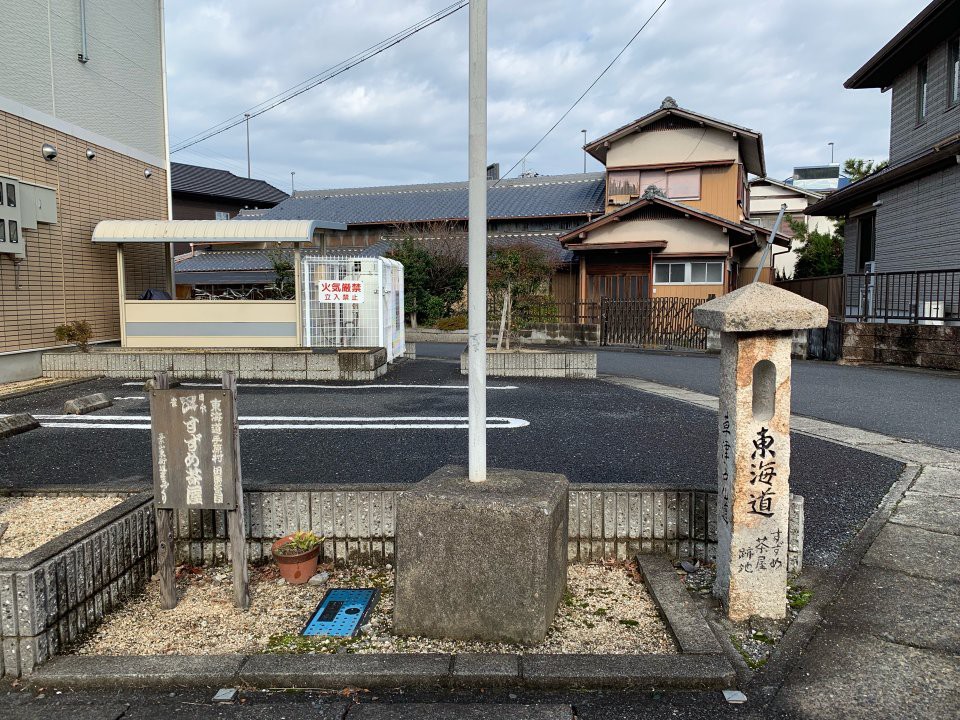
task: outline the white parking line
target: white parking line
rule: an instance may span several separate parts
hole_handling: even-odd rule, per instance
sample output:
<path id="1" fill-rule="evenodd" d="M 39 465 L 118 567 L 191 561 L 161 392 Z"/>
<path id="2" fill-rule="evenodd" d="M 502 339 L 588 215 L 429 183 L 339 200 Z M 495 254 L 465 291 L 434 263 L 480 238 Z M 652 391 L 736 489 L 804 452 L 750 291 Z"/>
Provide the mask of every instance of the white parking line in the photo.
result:
<path id="1" fill-rule="evenodd" d="M 468 390 L 468 385 L 440 385 L 418 384 L 383 384 L 361 385 L 341 385 L 274 383 L 245 383 L 239 383 L 239 388 L 288 388 L 311 389 L 348 390 L 384 389 L 437 389 Z M 207 383 L 183 382 L 181 387 L 202 387 L 221 388 L 221 383 Z M 486 390 L 517 390 L 519 386 L 509 385 L 501 386 L 487 386 Z M 143 382 L 124 382 L 123 386 L 142 386 Z"/>
<path id="2" fill-rule="evenodd" d="M 411 429 L 467 429 L 469 420 L 465 417 L 451 416 L 397 416 L 375 417 L 321 417 L 299 416 L 240 416 L 240 429 L 259 430 L 335 430 L 358 429 L 396 430 Z M 150 430 L 149 416 L 95 415 L 78 416 L 68 415 L 34 415 L 42 427 L 53 428 Z M 529 421 L 515 418 L 499 417 L 487 417 L 487 429 L 514 429 L 529 426 Z"/>
<path id="3" fill-rule="evenodd" d="M 122 397 L 114 397 L 113 400 L 116 401 L 145 400 L 147 398 L 144 396 L 124 396 Z"/>

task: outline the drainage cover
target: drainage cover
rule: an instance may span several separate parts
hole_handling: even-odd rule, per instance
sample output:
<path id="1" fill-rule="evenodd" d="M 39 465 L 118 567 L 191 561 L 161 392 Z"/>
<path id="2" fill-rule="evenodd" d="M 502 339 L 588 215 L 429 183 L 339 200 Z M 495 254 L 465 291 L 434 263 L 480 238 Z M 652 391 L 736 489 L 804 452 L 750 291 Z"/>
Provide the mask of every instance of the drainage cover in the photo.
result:
<path id="1" fill-rule="evenodd" d="M 379 589 L 332 589 L 327 591 L 314 613 L 301 634 L 307 636 L 320 635 L 340 637 L 348 637 L 357 635 L 360 627 L 366 623 L 379 598 L 380 593 Z"/>

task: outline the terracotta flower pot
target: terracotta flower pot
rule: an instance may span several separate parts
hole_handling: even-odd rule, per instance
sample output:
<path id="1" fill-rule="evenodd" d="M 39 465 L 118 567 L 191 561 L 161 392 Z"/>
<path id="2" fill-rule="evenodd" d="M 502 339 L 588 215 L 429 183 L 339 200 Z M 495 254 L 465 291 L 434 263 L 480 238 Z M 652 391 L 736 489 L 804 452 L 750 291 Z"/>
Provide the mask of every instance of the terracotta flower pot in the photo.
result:
<path id="1" fill-rule="evenodd" d="M 272 546 L 272 552 L 278 564 L 282 578 L 291 584 L 304 584 L 317 572 L 318 558 L 320 550 L 319 545 L 305 552 L 293 555 L 279 553 L 278 549 L 290 541 L 293 535 L 288 535 L 277 540 Z"/>

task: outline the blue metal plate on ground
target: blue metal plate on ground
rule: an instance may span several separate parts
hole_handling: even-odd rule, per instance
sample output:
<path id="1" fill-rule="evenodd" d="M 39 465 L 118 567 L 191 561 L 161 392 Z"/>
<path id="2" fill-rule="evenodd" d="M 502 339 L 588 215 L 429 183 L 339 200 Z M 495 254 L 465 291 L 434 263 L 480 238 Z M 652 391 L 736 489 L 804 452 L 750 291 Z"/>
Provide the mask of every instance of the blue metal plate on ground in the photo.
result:
<path id="1" fill-rule="evenodd" d="M 310 620 L 304 628 L 301 634 L 305 636 L 314 636 L 318 635 L 338 637 L 350 637 L 356 635 L 359 629 L 368 619 L 379 598 L 380 590 L 374 589 L 332 589 L 327 591 Z"/>

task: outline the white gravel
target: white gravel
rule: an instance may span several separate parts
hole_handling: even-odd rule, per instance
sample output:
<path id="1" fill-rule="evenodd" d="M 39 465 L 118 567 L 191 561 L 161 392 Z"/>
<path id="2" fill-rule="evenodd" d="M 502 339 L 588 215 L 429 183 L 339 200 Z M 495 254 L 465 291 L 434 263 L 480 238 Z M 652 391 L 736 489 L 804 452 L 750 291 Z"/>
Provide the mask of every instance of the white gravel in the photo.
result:
<path id="1" fill-rule="evenodd" d="M 545 642 L 533 647 L 447 641 L 394 636 L 391 632 L 393 604 L 393 572 L 387 569 L 355 568 L 333 570 L 327 586 L 291 586 L 281 580 L 273 563 L 251 569 L 251 609 L 243 613 L 232 606 L 230 568 L 179 568 L 178 575 L 179 604 L 173 611 L 160 611 L 158 582 L 152 580 L 144 593 L 110 615 L 73 653 L 93 655 L 130 655 L 173 654 L 196 655 L 261 652 L 355 653 L 484 652 L 599 653 L 627 654 L 676 653 L 675 645 L 642 584 L 631 567 L 621 564 L 571 565 L 568 572 L 568 590 Z M 380 587 L 382 596 L 365 632 L 355 639 L 305 638 L 299 634 L 326 590 L 332 587 Z"/>
<path id="2" fill-rule="evenodd" d="M 121 502 L 123 497 L 112 495 L 102 496 L 28 496 L 0 497 L 0 523 L 5 523 L 9 526 L 0 538 L 0 557 L 20 557 L 69 530 L 93 518 Z"/>

